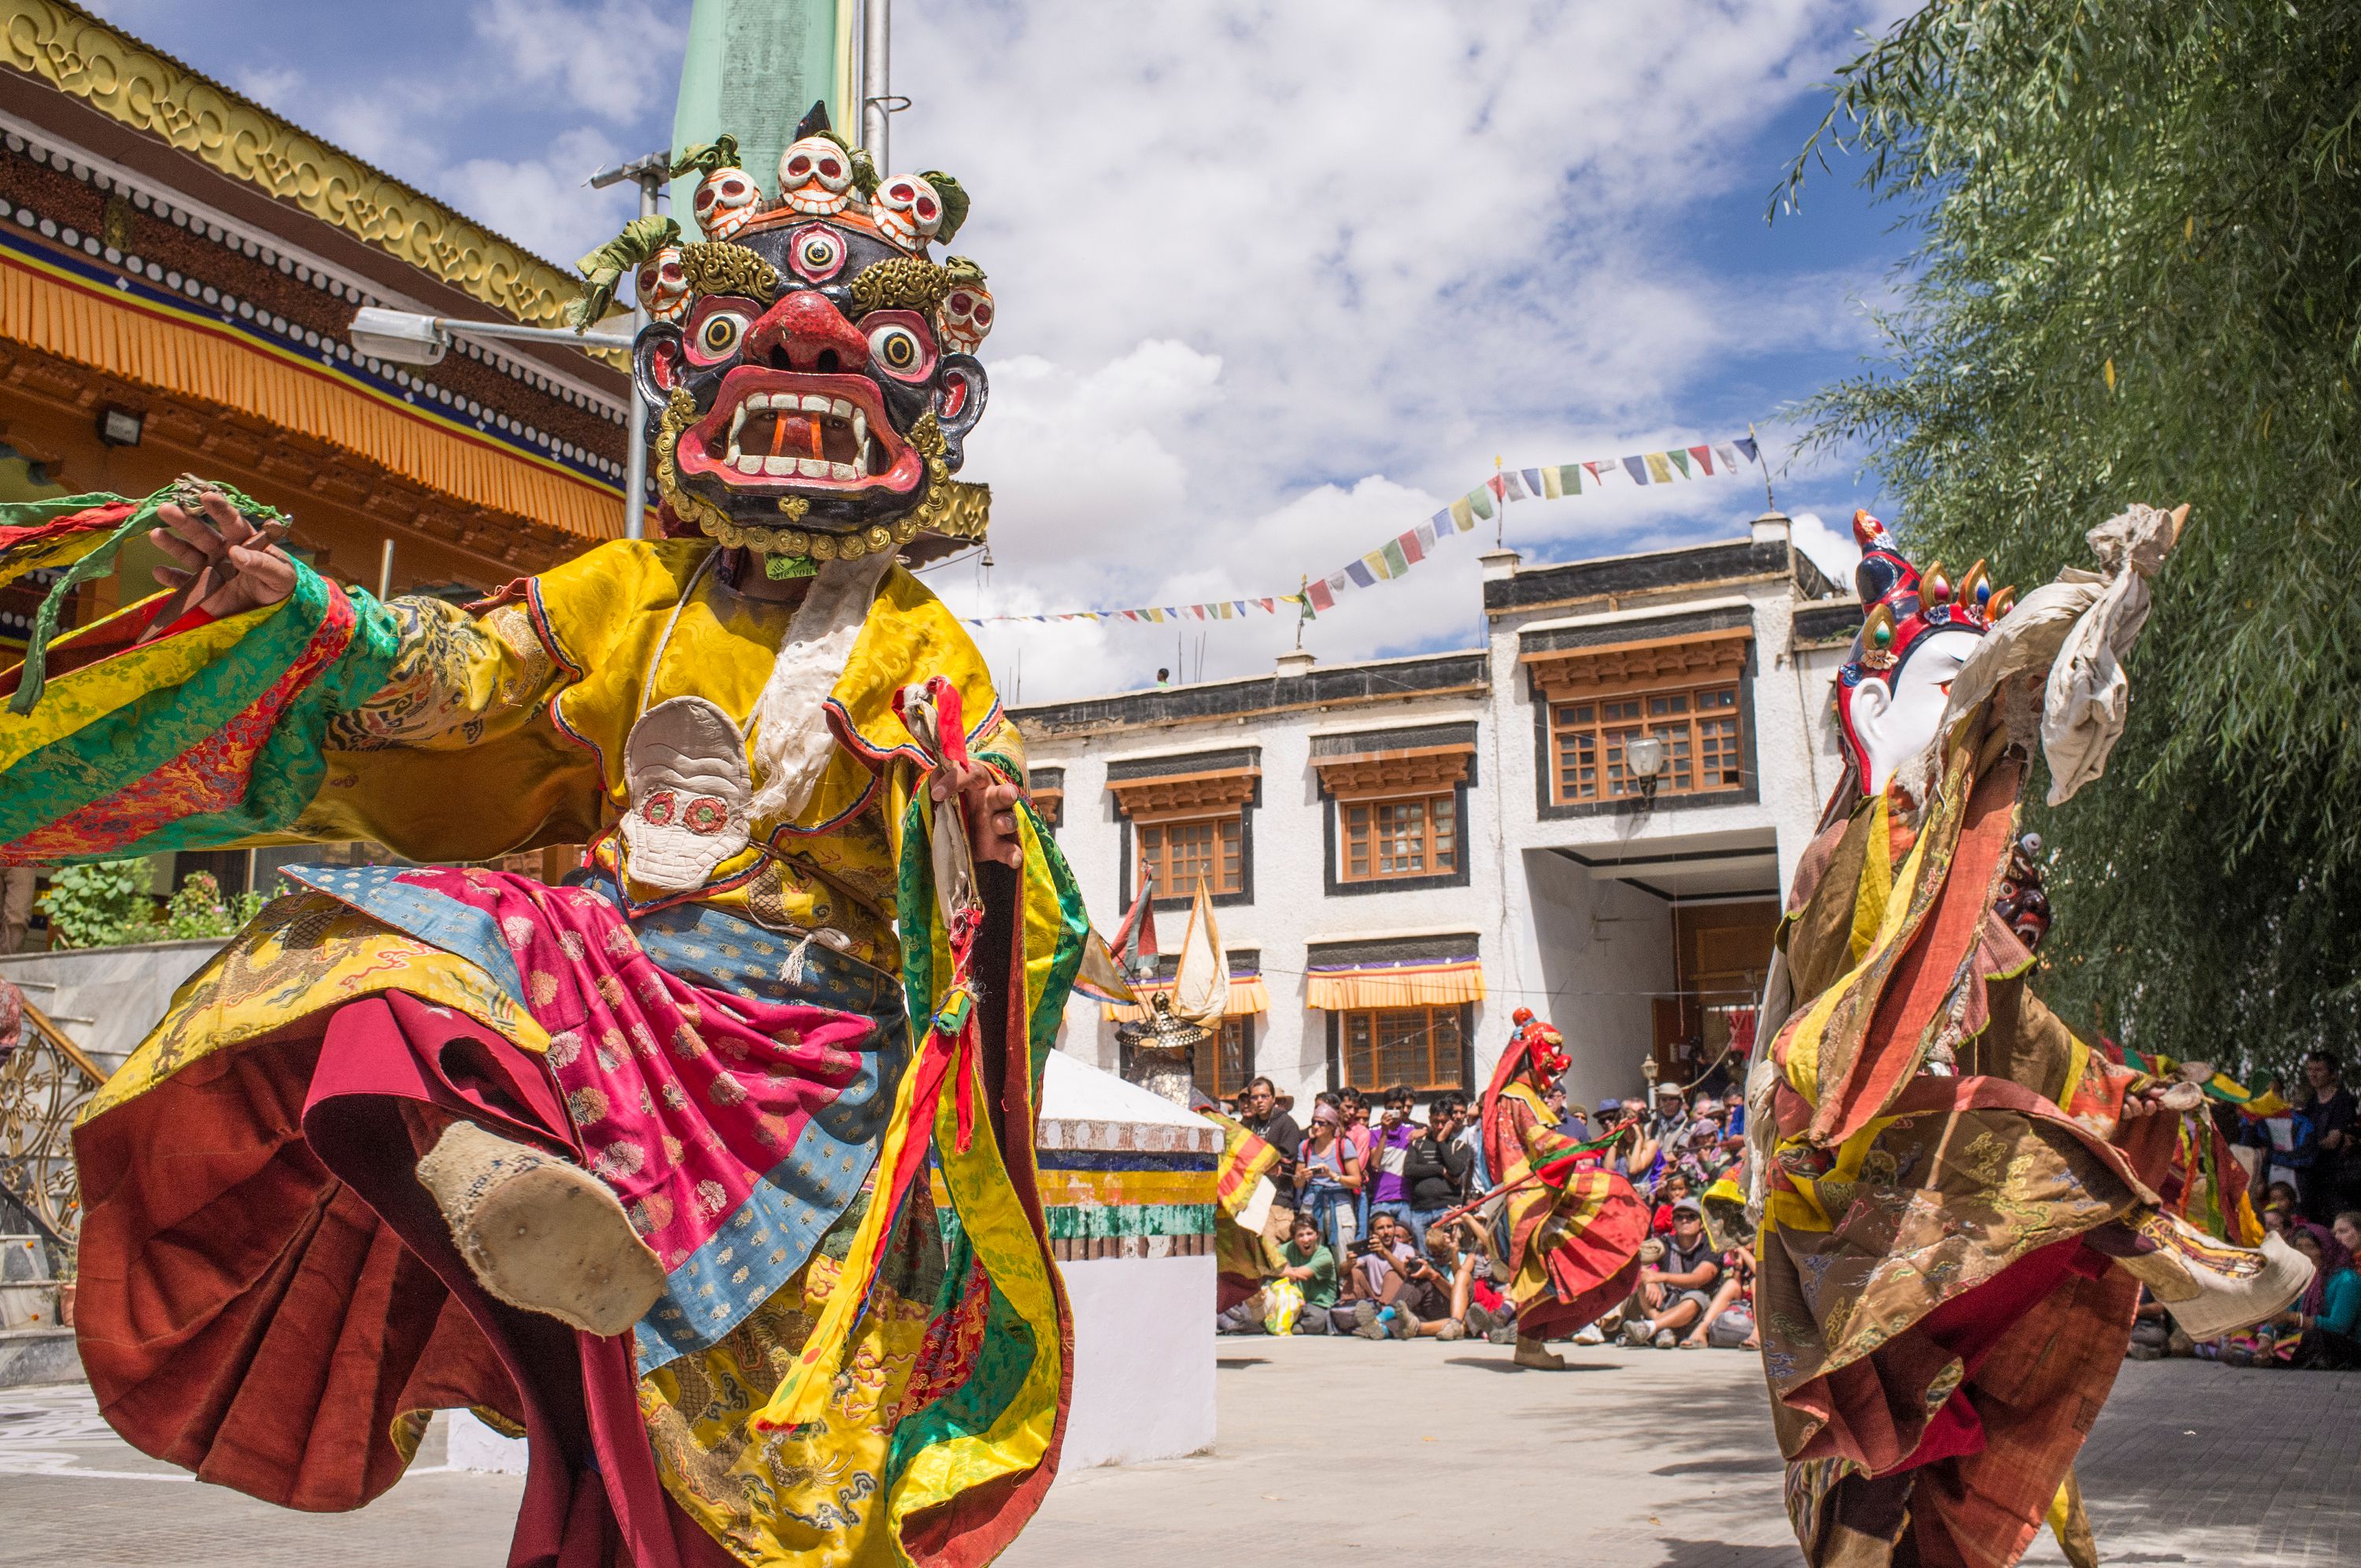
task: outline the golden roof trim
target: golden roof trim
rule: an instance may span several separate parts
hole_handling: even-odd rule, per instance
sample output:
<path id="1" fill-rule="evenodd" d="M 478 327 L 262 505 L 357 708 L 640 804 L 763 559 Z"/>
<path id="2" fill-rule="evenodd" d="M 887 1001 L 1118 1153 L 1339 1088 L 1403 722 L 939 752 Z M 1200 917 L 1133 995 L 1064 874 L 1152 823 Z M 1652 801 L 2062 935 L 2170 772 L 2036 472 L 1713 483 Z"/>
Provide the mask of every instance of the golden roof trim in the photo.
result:
<path id="1" fill-rule="evenodd" d="M 233 179 L 247 182 L 524 323 L 562 326 L 564 308 L 579 293 L 580 280 L 93 16 L 54 0 L 0 0 L 0 61 Z"/>

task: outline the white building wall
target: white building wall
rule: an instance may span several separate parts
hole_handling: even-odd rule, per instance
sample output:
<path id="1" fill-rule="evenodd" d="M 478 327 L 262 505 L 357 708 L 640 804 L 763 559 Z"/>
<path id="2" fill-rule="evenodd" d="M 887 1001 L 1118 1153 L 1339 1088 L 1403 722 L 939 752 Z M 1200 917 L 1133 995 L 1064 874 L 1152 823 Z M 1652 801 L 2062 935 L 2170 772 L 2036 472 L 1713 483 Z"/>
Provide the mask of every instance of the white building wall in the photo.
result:
<path id="1" fill-rule="evenodd" d="M 1257 949 L 1272 1010 L 1257 1024 L 1257 1068 L 1301 1101 L 1328 1084 L 1326 1016 L 1303 1004 L 1306 948 L 1323 942 L 1468 931 L 1477 934 L 1488 997 L 1475 1014 L 1475 1085 L 1488 1079 L 1520 1004 L 1554 1021 L 1566 1035 L 1575 1064 L 1567 1088 L 1587 1101 L 1642 1091 L 1641 1062 L 1653 1042 L 1652 998 L 1675 990 L 1671 901 L 1566 859 L 1566 850 L 1594 861 L 1754 849 L 1720 891 L 1680 897 L 1776 896 L 1789 883 L 1840 770 L 1829 724 L 1828 689 L 1842 650 L 1793 650 L 1794 576 L 1774 568 L 1753 577 L 1620 595 L 1611 608 L 1566 607 L 1496 614 L 1488 632 L 1487 693 L 1189 720 L 1098 734 L 1027 734 L 1031 765 L 1064 769 L 1065 823 L 1058 836 L 1100 929 L 1112 933 L 1127 905 L 1121 881 L 1124 821 L 1107 784 L 1108 763 L 1253 746 L 1260 751 L 1261 791 L 1251 817 L 1252 901 L 1216 909 L 1224 947 Z M 1649 619 L 1743 605 L 1752 627 L 1747 726 L 1756 775 L 1753 800 L 1683 801 L 1647 811 L 1548 817 L 1539 806 L 1544 743 L 1521 652 L 1521 634 L 1538 626 L 1598 620 L 1644 638 Z M 1336 894 L 1326 889 L 1323 854 L 1329 825 L 1311 755 L 1314 737 L 1477 720 L 1477 760 L 1461 834 L 1471 873 L 1465 886 Z M 1117 1052 L 1098 1003 L 1080 998 L 1069 1007 L 1065 1048 L 1112 1070 Z M 1168 952 L 1180 944 L 1186 911 L 1159 911 L 1159 938 Z M 1758 526 L 1754 543 L 1786 543 L 1784 523 Z M 1514 571 L 1513 557 L 1488 557 L 1488 575 Z"/>
<path id="2" fill-rule="evenodd" d="M 1251 900 L 1214 910 L 1224 949 L 1258 949 L 1271 1010 L 1257 1022 L 1256 1067 L 1301 1100 L 1327 1084 L 1326 1014 L 1306 1007 L 1303 969 L 1312 944 L 1378 936 L 1473 931 L 1488 969 L 1504 944 L 1497 789 L 1483 751 L 1481 698 L 1458 696 L 1335 707 L 1329 710 L 1215 719 L 1107 736 L 1027 738 L 1028 763 L 1064 769 L 1065 816 L 1057 839 L 1077 876 L 1094 923 L 1111 937 L 1129 903 L 1122 880 L 1123 838 L 1132 826 L 1119 816 L 1107 780 L 1108 764 L 1250 746 L 1260 749 L 1260 794 L 1250 818 Z M 1313 738 L 1472 720 L 1479 723 L 1478 759 L 1461 834 L 1471 873 L 1467 886 L 1330 895 L 1326 891 L 1325 835 L 1332 831 L 1311 755 Z M 1114 1035 L 1097 1001 L 1080 997 L 1069 1003 L 1064 1048 L 1110 1071 L 1117 1065 Z M 1186 909 L 1159 909 L 1158 932 L 1164 951 L 1177 951 L 1186 929 Z M 1482 1006 L 1477 1019 L 1479 1043 L 1485 1028 Z"/>

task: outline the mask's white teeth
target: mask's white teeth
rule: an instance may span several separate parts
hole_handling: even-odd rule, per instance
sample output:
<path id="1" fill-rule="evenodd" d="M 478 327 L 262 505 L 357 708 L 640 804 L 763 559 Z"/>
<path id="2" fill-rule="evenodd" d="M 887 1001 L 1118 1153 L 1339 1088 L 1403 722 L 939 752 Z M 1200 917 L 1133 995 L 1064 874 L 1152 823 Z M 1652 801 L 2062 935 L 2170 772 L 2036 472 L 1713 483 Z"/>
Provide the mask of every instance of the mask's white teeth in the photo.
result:
<path id="1" fill-rule="evenodd" d="M 829 476 L 829 465 L 823 459 L 806 457 L 796 460 L 798 471 L 802 477 L 825 478 Z"/>
<path id="2" fill-rule="evenodd" d="M 839 420 L 850 420 L 854 417 L 855 409 L 849 400 L 840 398 L 832 400 L 828 411 L 831 416 Z"/>
<path id="3" fill-rule="evenodd" d="M 858 476 L 867 476 L 871 471 L 871 444 L 864 428 L 857 426 L 858 436 L 854 464 Z"/>
<path id="4" fill-rule="evenodd" d="M 736 458 L 736 466 L 740 472 L 750 475 L 760 475 L 763 470 L 764 460 L 761 457 L 750 455 L 741 455 Z"/>
<path id="5" fill-rule="evenodd" d="M 829 407 L 829 399 L 824 395 L 813 393 L 802 395 L 800 407 L 803 411 L 820 413 L 826 413 Z"/>
<path id="6" fill-rule="evenodd" d="M 796 470 L 796 459 L 790 457 L 773 455 L 763 460 L 763 471 L 768 475 L 778 476 L 793 475 Z"/>
<path id="7" fill-rule="evenodd" d="M 860 477 L 854 464 L 838 462 L 829 464 L 829 478 L 841 482 L 852 482 Z"/>
<path id="8" fill-rule="evenodd" d="M 867 457 L 868 435 L 865 412 L 856 406 L 852 410 L 850 416 L 858 461 L 865 463 Z"/>

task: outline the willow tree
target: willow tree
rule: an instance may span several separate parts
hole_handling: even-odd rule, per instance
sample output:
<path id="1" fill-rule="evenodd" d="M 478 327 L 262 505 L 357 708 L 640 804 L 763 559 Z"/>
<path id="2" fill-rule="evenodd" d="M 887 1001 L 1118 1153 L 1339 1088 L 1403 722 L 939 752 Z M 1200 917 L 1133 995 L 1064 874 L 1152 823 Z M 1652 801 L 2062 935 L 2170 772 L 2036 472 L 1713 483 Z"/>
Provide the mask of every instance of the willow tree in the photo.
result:
<path id="1" fill-rule="evenodd" d="M 2079 1025 L 2095 1020 L 2144 1048 L 2257 1068 L 2284 1066 L 2302 1048 L 2361 1047 L 2361 8 L 2311 0 L 1938 0 L 1881 38 L 1840 72 L 1830 114 L 1790 171 L 1784 205 L 1834 145 L 1858 162 L 1863 184 L 1916 239 L 1869 367 L 1806 404 L 1817 442 L 1861 447 L 1899 507 L 1905 543 L 1957 563 L 1989 554 L 1996 582 L 2030 586 L 2088 559 L 2081 534 L 2132 500 L 2193 504 L 2188 533 L 2159 580 L 2156 615 L 2131 662 L 2133 718 L 2109 775 L 2039 827 L 2058 852 L 2047 987 Z"/>

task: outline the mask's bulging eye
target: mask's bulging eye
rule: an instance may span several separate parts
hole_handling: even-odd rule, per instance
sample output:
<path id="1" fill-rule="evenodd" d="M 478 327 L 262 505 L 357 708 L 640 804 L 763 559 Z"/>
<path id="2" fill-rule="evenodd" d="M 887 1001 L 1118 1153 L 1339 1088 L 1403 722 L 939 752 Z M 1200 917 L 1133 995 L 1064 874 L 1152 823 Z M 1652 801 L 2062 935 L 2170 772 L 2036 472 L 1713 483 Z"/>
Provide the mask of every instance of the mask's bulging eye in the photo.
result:
<path id="1" fill-rule="evenodd" d="M 871 349 L 873 361 L 889 373 L 903 377 L 912 376 L 921 368 L 926 354 L 925 347 L 915 332 L 906 326 L 897 323 L 880 326 L 871 334 Z"/>
<path id="2" fill-rule="evenodd" d="M 745 325 L 743 319 L 734 313 L 721 312 L 709 316 L 698 330 L 698 345 L 702 351 L 710 356 L 719 357 L 734 352 L 743 336 Z"/>
<path id="3" fill-rule="evenodd" d="M 844 264 L 846 249 L 843 240 L 830 229 L 816 226 L 798 232 L 790 243 L 789 262 L 794 271 L 807 281 L 822 282 L 835 276 Z"/>

